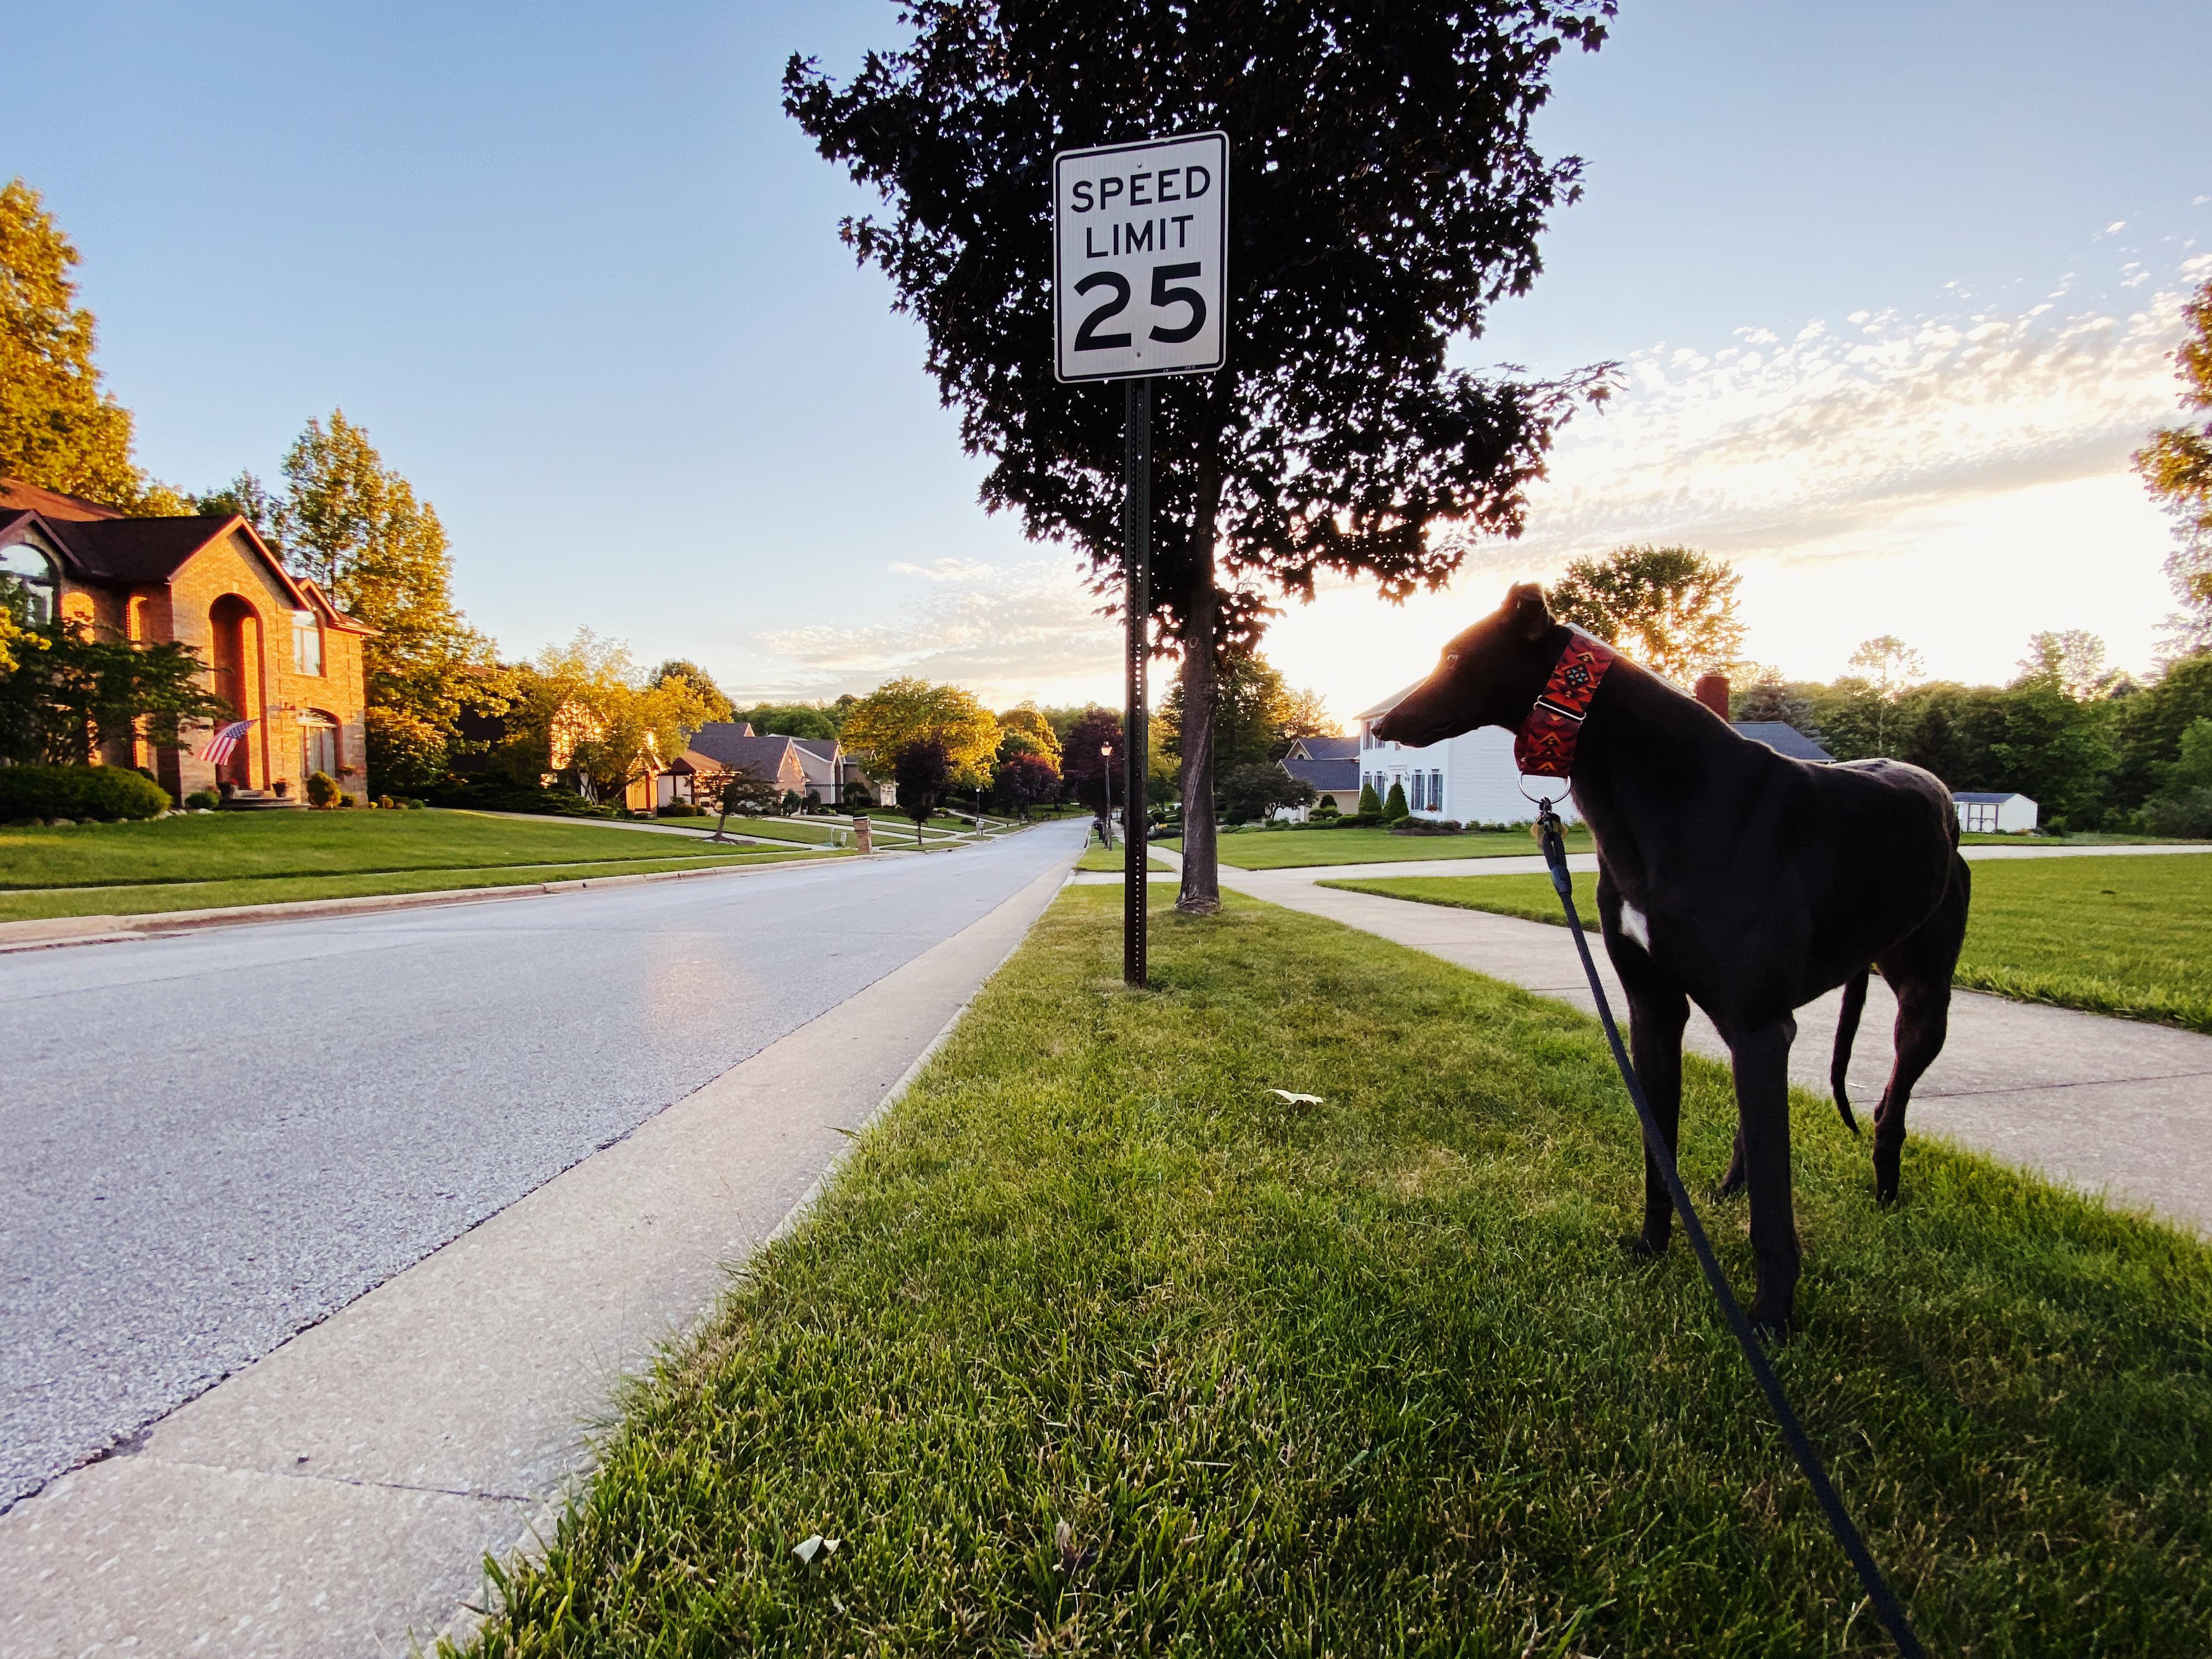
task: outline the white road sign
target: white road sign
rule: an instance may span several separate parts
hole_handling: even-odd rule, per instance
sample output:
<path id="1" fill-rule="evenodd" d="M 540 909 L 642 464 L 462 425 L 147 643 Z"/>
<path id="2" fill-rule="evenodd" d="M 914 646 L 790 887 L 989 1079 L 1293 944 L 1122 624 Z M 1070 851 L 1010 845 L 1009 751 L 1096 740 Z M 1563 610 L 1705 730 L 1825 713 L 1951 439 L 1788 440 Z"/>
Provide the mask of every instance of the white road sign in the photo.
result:
<path id="1" fill-rule="evenodd" d="M 1057 154 L 1054 159 L 1054 307 L 1057 377 L 1065 381 L 1217 370 L 1224 362 L 1227 320 L 1224 301 L 1228 139 L 1215 132 Z"/>

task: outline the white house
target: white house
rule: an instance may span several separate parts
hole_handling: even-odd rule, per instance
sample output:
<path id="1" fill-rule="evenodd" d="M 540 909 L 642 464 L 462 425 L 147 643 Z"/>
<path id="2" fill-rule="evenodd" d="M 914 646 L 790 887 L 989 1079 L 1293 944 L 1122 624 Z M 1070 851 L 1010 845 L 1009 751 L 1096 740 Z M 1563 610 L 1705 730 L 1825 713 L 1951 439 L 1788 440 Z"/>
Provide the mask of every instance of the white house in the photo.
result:
<path id="1" fill-rule="evenodd" d="M 1534 819 L 1536 799 L 1550 798 L 1561 817 L 1571 822 L 1578 817 L 1564 780 L 1539 778 L 1523 779 L 1514 761 L 1514 734 L 1498 727 L 1485 727 L 1418 749 L 1374 738 L 1372 726 L 1416 687 L 1410 685 L 1358 715 L 1359 746 L 1358 757 L 1361 782 L 1387 801 L 1393 783 L 1401 784 L 1411 811 L 1419 817 L 1468 823 L 1525 823 Z"/>
<path id="2" fill-rule="evenodd" d="M 1980 833 L 2028 833 L 2037 830 L 2039 816 L 2038 802 L 2019 793 L 1983 793 L 1954 792 L 1953 798 L 1961 831 Z"/>

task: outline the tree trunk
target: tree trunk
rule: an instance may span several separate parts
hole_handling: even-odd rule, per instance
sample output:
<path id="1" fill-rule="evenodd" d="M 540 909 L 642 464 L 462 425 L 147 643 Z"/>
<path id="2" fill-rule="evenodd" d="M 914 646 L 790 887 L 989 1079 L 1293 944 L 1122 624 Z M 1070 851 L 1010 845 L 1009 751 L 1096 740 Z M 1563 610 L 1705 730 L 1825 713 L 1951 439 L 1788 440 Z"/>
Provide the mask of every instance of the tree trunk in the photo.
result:
<path id="1" fill-rule="evenodd" d="M 1192 573 L 1182 668 L 1182 874 L 1176 908 L 1188 915 L 1212 915 L 1220 908 L 1214 793 L 1213 728 L 1218 692 L 1216 648 L 1219 608 L 1214 558 L 1215 526 L 1223 485 L 1218 468 L 1208 452 L 1199 461 L 1192 543 Z"/>

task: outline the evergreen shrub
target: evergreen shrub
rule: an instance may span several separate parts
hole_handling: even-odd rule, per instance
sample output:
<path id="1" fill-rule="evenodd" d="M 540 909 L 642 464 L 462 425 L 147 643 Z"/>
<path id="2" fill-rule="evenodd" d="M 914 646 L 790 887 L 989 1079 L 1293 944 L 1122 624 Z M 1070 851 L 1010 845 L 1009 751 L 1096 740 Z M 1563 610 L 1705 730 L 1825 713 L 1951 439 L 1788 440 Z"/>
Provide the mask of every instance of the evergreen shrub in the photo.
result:
<path id="1" fill-rule="evenodd" d="M 15 765 L 0 767 L 0 822 L 39 818 L 66 818 L 75 822 L 152 818 L 170 808 L 172 798 L 158 785 L 131 769 L 106 766 Z"/>

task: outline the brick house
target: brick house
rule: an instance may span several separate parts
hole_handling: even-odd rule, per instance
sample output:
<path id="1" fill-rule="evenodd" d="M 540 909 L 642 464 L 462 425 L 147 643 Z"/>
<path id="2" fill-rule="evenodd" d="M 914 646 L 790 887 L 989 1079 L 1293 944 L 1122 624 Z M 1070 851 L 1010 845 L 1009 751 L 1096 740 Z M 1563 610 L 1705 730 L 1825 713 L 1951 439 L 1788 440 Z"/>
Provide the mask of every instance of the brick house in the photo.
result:
<path id="1" fill-rule="evenodd" d="M 112 639 L 190 644 L 209 667 L 212 690 L 254 726 L 221 771 L 193 753 L 204 731 L 187 730 L 185 748 L 156 747 L 142 737 L 103 749 L 101 763 L 148 767 L 173 798 L 229 784 L 236 790 L 272 792 L 280 782 L 291 799 L 301 799 L 307 775 L 323 770 L 358 801 L 367 799 L 363 641 L 373 631 L 342 614 L 314 583 L 293 578 L 246 520 L 236 515 L 130 518 L 95 503 L 0 477 L 0 575 L 33 621 L 76 620 Z"/>

